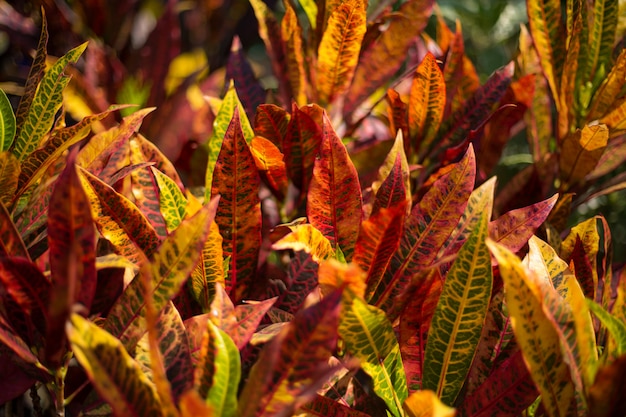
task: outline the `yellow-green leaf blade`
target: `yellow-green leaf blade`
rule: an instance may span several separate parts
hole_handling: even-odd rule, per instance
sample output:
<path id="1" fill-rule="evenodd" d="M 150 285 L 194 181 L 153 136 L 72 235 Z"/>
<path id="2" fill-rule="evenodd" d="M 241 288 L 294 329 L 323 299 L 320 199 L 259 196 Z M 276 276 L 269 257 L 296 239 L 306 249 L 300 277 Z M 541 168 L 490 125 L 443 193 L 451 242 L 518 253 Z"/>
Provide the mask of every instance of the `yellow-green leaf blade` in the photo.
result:
<path id="1" fill-rule="evenodd" d="M 70 77 L 64 73 L 67 66 L 76 62 L 88 45 L 84 43 L 71 50 L 61 58 L 46 72 L 37 88 L 34 98 L 18 137 L 14 141 L 11 149 L 15 156 L 21 161 L 38 147 L 45 134 L 49 132 L 53 124 L 55 115 L 59 109 L 63 101 L 62 91 L 69 82 Z"/>
<path id="2" fill-rule="evenodd" d="M 551 416 L 563 416 L 576 415 L 575 387 L 571 380 L 569 368 L 563 359 L 558 335 L 552 324 L 543 311 L 541 290 L 536 282 L 537 278 L 531 277 L 524 269 L 520 260 L 514 254 L 504 247 L 488 239 L 487 245 L 499 264 L 500 272 L 504 283 L 505 295 L 515 335 L 533 379 L 539 390 L 547 413 Z"/>
<path id="3" fill-rule="evenodd" d="M 8 150 L 12 144 L 16 133 L 16 122 L 12 107 L 4 91 L 0 89 L 0 152 Z"/>
<path id="4" fill-rule="evenodd" d="M 366 13 L 364 0 L 347 0 L 342 3 L 332 12 L 318 50 L 317 75 L 317 81 L 318 99 L 322 105 L 330 102 L 346 90 L 352 80 L 359 56 L 362 41 L 366 31 Z"/>
<path id="5" fill-rule="evenodd" d="M 156 180 L 159 190 L 159 204 L 160 210 L 166 224 L 168 232 L 175 230 L 185 217 L 188 203 L 184 195 L 175 181 L 154 167 L 150 167 Z"/>
<path id="6" fill-rule="evenodd" d="M 74 355 L 85 371 L 99 393 L 111 407 L 115 415 L 133 416 L 162 415 L 159 397 L 153 384 L 141 370 L 138 364 L 126 351 L 119 340 L 104 330 L 78 315 L 74 313 L 67 325 L 66 330 Z"/>
<path id="7" fill-rule="evenodd" d="M 438 305 L 432 320 L 426 344 L 424 375 L 423 388 L 434 390 L 445 404 L 452 405 L 459 393 L 469 372 L 480 338 L 482 327 L 489 304 L 492 284 L 491 259 L 485 242 L 488 232 L 487 210 L 483 210 L 483 214 L 469 238 L 461 248 L 453 265 L 448 273 Z"/>

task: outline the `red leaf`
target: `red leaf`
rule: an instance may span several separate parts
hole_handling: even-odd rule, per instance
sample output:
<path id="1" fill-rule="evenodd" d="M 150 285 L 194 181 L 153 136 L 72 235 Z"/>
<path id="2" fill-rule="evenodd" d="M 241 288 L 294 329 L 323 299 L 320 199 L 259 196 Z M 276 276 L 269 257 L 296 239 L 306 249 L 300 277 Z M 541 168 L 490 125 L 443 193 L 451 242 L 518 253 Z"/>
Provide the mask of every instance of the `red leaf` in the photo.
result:
<path id="1" fill-rule="evenodd" d="M 294 314 L 301 309 L 306 298 L 318 285 L 317 274 L 319 264 L 313 260 L 312 255 L 302 250 L 296 252 L 289 262 L 287 287 L 280 295 L 275 305 L 276 307 L 289 313 Z"/>
<path id="2" fill-rule="evenodd" d="M 67 157 L 66 166 L 56 182 L 50 201 L 48 220 L 48 239 L 50 251 L 50 263 L 52 286 L 49 311 L 50 320 L 47 332 L 46 358 L 51 364 L 59 365 L 64 352 L 65 336 L 65 324 L 75 304 L 80 303 L 86 308 L 85 315 L 89 312 L 95 293 L 97 278 L 95 263 L 96 235 L 88 198 L 82 186 L 76 170 L 75 162 L 77 147 Z"/>
<path id="3" fill-rule="evenodd" d="M 249 291 L 255 275 L 258 261 L 258 256 L 261 244 L 261 221 L 260 200 L 258 194 L 260 181 L 254 159 L 241 129 L 238 108 L 235 112 L 226 132 L 220 153 L 216 162 L 213 180 L 212 195 L 221 195 L 215 220 L 219 227 L 223 240 L 223 248 L 224 256 L 230 256 L 230 268 L 227 280 L 227 289 L 235 304 L 243 299 Z"/>
<path id="4" fill-rule="evenodd" d="M 232 339 L 239 350 L 243 349 L 251 339 L 253 334 L 257 331 L 258 326 L 269 309 L 273 306 L 276 301 L 276 297 L 258 302 L 250 302 L 236 306 L 233 312 L 233 316 L 235 320 L 224 320 L 221 327 Z"/>
<path id="5" fill-rule="evenodd" d="M 574 264 L 572 269 L 575 274 L 576 278 L 580 285 L 585 297 L 593 299 L 595 298 L 595 287 L 593 273 L 593 268 L 584 248 L 582 241 L 579 235 L 576 235 L 576 240 L 571 256 L 571 262 Z"/>
<path id="6" fill-rule="evenodd" d="M 255 76 L 252 67 L 244 55 L 239 38 L 235 35 L 226 67 L 226 80 L 233 80 L 236 91 L 249 119 L 252 119 L 258 106 L 264 102 L 266 97 L 266 93 Z"/>
<path id="7" fill-rule="evenodd" d="M 401 205 L 406 209 L 407 197 L 407 191 L 406 187 L 407 179 L 404 171 L 402 167 L 402 160 L 403 156 L 401 152 L 397 152 L 397 154 L 391 170 L 380 186 L 376 194 L 371 215 L 375 215 L 381 208 L 392 208 Z"/>
<path id="8" fill-rule="evenodd" d="M 370 302 L 391 314 L 391 305 L 395 309 L 402 307 L 394 305 L 394 301 L 415 275 L 432 264 L 441 248 L 455 228 L 464 210 L 474 185 L 475 175 L 475 159 L 473 149 L 471 145 L 463 159 L 435 181 L 433 185 L 414 208 L 405 223 L 405 230 L 398 249 L 392 258 L 390 265 L 381 281 L 377 287 L 369 289 L 372 295 Z"/>
<path id="9" fill-rule="evenodd" d="M 340 248 L 347 260 L 351 259 L 362 221 L 362 209 L 361 190 L 357 172 L 352 163 L 345 147 L 334 131 L 327 116 L 324 116 L 323 135 L 319 158 L 315 160 L 314 171 L 308 194 L 307 207 L 307 215 L 311 224 L 319 230 L 327 237 L 335 249 Z"/>
<path id="10" fill-rule="evenodd" d="M 558 195 L 555 195 L 548 199 L 526 207 L 509 211 L 495 220 L 489 223 L 489 234 L 490 238 L 506 247 L 513 252 L 519 251 L 527 242 L 537 229 L 546 219 L 558 199 Z"/>
<path id="11" fill-rule="evenodd" d="M 0 202 L 0 256 L 17 257 L 22 257 L 30 260 L 29 254 L 15 225 L 12 220 L 11 216 L 2 202 Z"/>
<path id="12" fill-rule="evenodd" d="M 35 384 L 36 380 L 32 377 L 26 374 L 13 360 L 10 355 L 3 353 L 0 357 L 0 375 L 3 375 L 0 379 L 0 404 L 3 404 L 21 395 L 30 387 Z"/>
<path id="13" fill-rule="evenodd" d="M 254 121 L 254 131 L 257 136 L 261 136 L 269 140 L 280 149 L 282 150 L 283 142 L 287 132 L 287 127 L 290 120 L 290 116 L 288 112 L 281 107 L 271 104 L 261 104 L 257 109 L 256 115 Z"/>

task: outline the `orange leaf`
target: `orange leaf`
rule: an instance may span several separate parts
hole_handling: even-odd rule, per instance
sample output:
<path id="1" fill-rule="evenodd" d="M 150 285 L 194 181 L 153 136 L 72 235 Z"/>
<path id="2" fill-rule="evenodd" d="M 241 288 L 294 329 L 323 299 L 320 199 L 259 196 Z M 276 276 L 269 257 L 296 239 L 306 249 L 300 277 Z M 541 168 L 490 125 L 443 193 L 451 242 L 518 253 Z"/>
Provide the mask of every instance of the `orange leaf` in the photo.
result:
<path id="1" fill-rule="evenodd" d="M 321 291 L 324 296 L 328 295 L 337 289 L 347 288 L 353 292 L 358 297 L 363 298 L 365 291 L 366 285 L 365 281 L 366 275 L 362 269 L 355 263 L 345 264 L 333 259 L 330 259 L 320 264 L 318 272 L 318 279 Z"/>
<path id="2" fill-rule="evenodd" d="M 255 136 L 252 140 L 250 147 L 257 169 L 267 175 L 267 179 L 273 191 L 281 196 L 286 194 L 288 185 L 288 181 L 286 173 L 286 168 L 283 155 L 275 144 L 261 136 Z"/>
<path id="3" fill-rule="evenodd" d="M 334 248 L 340 248 L 347 260 L 351 259 L 359 231 L 362 218 L 362 205 L 360 185 L 358 175 L 345 147 L 333 129 L 330 121 L 325 114 L 323 125 L 323 136 L 319 157 L 315 162 L 314 171 L 308 194 L 307 213 L 310 223 L 323 233 L 330 241 Z"/>
<path id="4" fill-rule="evenodd" d="M 578 130 L 573 134 L 566 137 L 562 143 L 560 159 L 560 166 L 561 178 L 569 185 L 574 185 L 595 169 L 606 147 L 609 136 L 609 131 L 606 125 L 599 125 L 589 126 L 585 125 L 582 130 Z"/>

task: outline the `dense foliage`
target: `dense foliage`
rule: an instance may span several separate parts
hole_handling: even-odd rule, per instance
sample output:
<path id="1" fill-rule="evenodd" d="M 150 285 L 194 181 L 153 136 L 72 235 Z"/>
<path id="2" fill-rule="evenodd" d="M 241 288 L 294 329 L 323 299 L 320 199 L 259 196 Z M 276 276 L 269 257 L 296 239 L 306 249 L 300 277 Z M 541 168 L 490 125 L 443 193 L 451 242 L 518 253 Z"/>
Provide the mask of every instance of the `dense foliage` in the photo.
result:
<path id="1" fill-rule="evenodd" d="M 75 8 L 92 28 L 81 33 L 94 38 L 57 58 L 48 55 L 50 11 L 42 9 L 41 35 L 19 104 L 0 92 L 0 403 L 14 402 L 30 390 L 35 412 L 91 416 L 287 416 L 624 416 L 626 407 L 622 392 L 626 367 L 626 272 L 612 264 L 611 232 L 605 219 L 597 215 L 568 228 L 568 218 L 578 206 L 626 187 L 625 174 L 615 172 L 626 162 L 626 59 L 618 0 L 567 0 L 527 0 L 528 27 L 522 26 L 516 58 L 482 82 L 466 53 L 461 23 L 450 29 L 431 0 L 368 3 L 363 0 L 285 2 L 278 13 L 261 0 L 250 0 L 273 75 L 271 88 L 260 82 L 236 37 L 223 69 L 217 55 L 208 54 L 209 72 L 189 53 L 180 54 L 176 1 L 167 1 L 154 29 L 137 51 L 144 64 L 131 60 L 132 38 L 107 39 L 123 22 L 98 20 L 94 1 Z M 524 134 L 532 158 L 499 188 L 494 173 L 507 143 Z M 424 32 L 429 21 L 437 28 L 433 38 Z M 62 35 L 65 22 L 53 22 Z"/>

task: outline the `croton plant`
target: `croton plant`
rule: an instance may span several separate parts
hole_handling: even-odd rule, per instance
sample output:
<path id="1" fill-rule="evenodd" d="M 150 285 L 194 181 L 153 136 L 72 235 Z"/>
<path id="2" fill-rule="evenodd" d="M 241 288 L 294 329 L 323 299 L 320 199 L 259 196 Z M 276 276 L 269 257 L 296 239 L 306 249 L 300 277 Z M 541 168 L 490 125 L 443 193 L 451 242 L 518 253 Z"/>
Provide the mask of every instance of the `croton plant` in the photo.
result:
<path id="1" fill-rule="evenodd" d="M 38 49 L 16 110 L 3 91 L 0 99 L 0 404 L 31 396 L 35 415 L 77 416 L 453 416 L 622 416 L 626 414 L 626 272 L 612 265 L 611 235 L 605 218 L 596 216 L 571 227 L 570 214 L 589 200 L 626 188 L 625 174 L 614 173 L 626 160 L 626 56 L 618 0 L 527 0 L 528 27 L 521 27 L 517 56 L 482 83 L 465 53 L 461 23 L 451 30 L 437 13 L 433 0 L 388 1 L 372 9 L 365 0 L 286 0 L 279 15 L 262 0 L 250 0 L 273 71 L 274 89 L 262 88 L 236 39 L 225 72 L 196 73 L 169 93 L 211 123 L 191 164 L 176 165 L 139 129 L 155 110 L 152 126 L 176 123 L 175 100 L 165 99 L 169 112 L 120 104 L 101 110 L 89 97 L 89 63 L 95 59 L 85 42 L 58 59 L 47 55 L 48 28 L 43 17 Z M 526 137 L 532 161 L 499 186 L 493 172 L 509 139 L 520 134 Z M 430 18 L 437 28 L 434 39 L 423 32 Z M 211 97 L 201 93 L 207 85 L 221 85 Z"/>

